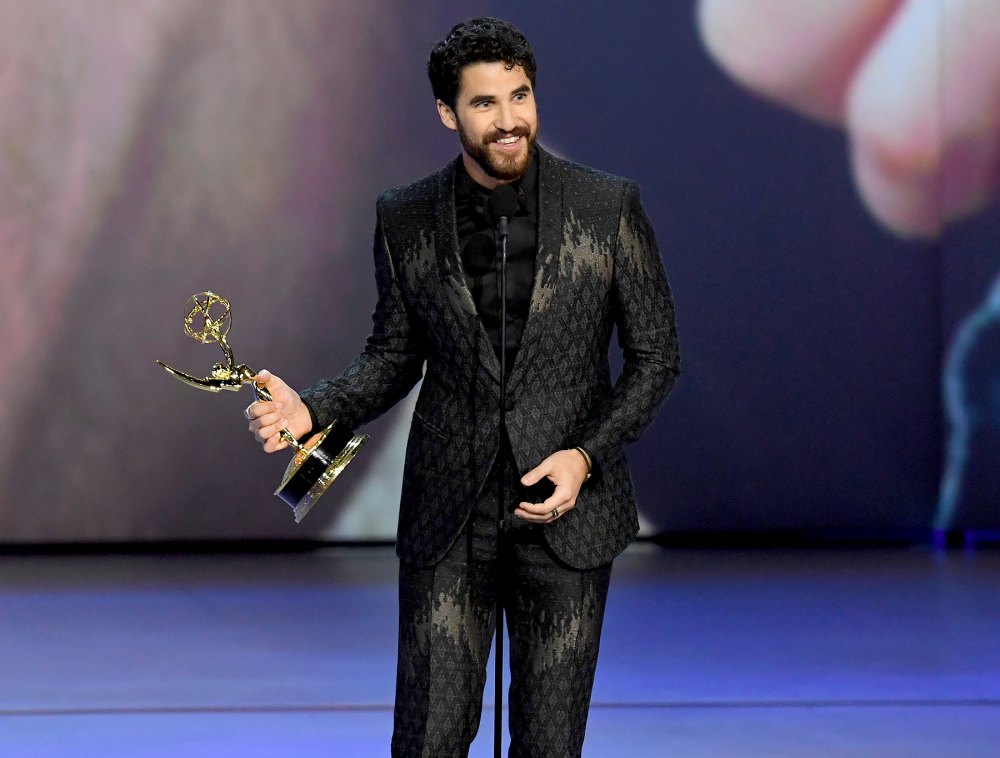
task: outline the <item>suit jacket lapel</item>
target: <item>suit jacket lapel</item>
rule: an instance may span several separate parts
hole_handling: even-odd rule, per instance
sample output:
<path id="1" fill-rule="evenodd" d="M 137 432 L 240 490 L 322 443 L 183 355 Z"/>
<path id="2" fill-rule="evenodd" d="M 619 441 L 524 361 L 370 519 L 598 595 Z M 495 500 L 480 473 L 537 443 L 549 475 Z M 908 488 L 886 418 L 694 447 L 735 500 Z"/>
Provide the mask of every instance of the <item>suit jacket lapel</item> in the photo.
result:
<path id="1" fill-rule="evenodd" d="M 439 264 L 442 275 L 442 284 L 455 316 L 460 331 L 472 350 L 495 381 L 499 382 L 500 365 L 477 310 L 466 280 L 458 240 L 454 191 L 454 184 L 459 156 L 441 171 L 434 200 L 435 236 Z"/>
<path id="2" fill-rule="evenodd" d="M 518 351 L 508 384 L 508 391 L 513 391 L 524 378 L 526 372 L 546 330 L 547 314 L 560 269 L 562 250 L 563 204 L 563 177 L 560 167 L 550 154 L 538 146 L 538 227 L 534 279 L 528 315 Z"/>

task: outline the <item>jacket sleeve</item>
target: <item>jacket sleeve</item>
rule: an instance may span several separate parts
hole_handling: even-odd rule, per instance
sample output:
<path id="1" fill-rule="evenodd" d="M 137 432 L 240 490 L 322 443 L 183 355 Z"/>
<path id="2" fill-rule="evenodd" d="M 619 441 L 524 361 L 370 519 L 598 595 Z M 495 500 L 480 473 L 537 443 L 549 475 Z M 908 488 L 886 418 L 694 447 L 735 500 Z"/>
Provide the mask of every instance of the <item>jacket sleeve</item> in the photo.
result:
<path id="1" fill-rule="evenodd" d="M 592 455 L 595 470 L 599 471 L 622 456 L 626 445 L 636 440 L 651 422 L 674 385 L 680 370 L 680 360 L 673 301 L 652 226 L 641 204 L 637 186 L 630 182 L 624 190 L 620 215 L 612 281 L 611 303 L 624 363 L 623 369 L 610 394 L 591 414 L 590 420 L 581 431 L 578 443 Z"/>
<path id="2" fill-rule="evenodd" d="M 381 199 L 377 205 L 377 219 L 374 242 L 374 259 L 378 300 L 373 315 L 373 328 L 362 353 L 337 377 L 321 381 L 299 394 L 309 408 L 320 429 L 335 420 L 353 430 L 383 414 L 408 393 L 421 377 L 425 354 L 424 344 L 419 327 L 414 322 L 403 297 L 397 272 L 384 230 L 383 205 Z"/>

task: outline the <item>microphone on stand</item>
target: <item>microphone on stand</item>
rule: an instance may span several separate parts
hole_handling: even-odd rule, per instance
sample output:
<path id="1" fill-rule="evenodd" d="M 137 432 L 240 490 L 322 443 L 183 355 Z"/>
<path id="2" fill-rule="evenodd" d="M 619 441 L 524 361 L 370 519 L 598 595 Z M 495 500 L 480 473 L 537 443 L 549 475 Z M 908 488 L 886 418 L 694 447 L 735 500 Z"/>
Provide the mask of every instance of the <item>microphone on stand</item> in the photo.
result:
<path id="1" fill-rule="evenodd" d="M 508 184 L 500 184 L 492 191 L 487 204 L 489 215 L 496 228 L 496 254 L 498 297 L 500 308 L 500 400 L 500 429 L 497 460 L 498 464 L 496 542 L 496 628 L 494 750 L 494 756 L 501 756 L 503 684 L 503 606 L 500 588 L 501 541 L 505 512 L 505 484 L 507 462 L 504 458 L 503 441 L 507 436 L 505 415 L 506 411 L 507 347 L 506 331 L 507 317 L 507 303 L 506 284 L 507 264 L 506 260 L 508 227 L 509 220 L 514 214 L 518 205 L 517 192 Z"/>
<path id="2" fill-rule="evenodd" d="M 488 200 L 488 210 L 490 217 L 497 229 L 497 239 L 506 238 L 508 221 L 514 214 L 517 208 L 518 201 L 516 192 L 510 184 L 501 184 L 494 189 Z"/>

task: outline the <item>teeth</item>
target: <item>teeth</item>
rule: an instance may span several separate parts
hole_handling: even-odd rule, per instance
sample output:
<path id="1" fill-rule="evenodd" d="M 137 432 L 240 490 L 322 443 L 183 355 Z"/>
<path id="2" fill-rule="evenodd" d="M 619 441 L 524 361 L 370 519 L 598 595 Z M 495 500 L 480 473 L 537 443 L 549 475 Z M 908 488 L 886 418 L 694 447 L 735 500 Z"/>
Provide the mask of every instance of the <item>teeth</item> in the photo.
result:
<path id="1" fill-rule="evenodd" d="M 497 140 L 498 143 L 503 144 L 512 144 L 519 139 L 517 136 L 510 136 L 512 137 L 507 137 Z"/>

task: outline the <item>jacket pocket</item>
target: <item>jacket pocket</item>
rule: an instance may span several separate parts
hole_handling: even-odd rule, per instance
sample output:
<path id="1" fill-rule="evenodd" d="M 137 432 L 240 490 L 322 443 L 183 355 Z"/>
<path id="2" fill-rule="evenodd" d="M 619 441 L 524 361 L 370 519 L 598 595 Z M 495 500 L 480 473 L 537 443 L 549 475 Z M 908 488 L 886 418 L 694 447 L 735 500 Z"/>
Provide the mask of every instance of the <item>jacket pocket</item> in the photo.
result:
<path id="1" fill-rule="evenodd" d="M 449 436 L 436 426 L 423 417 L 419 412 L 414 411 L 413 416 L 425 429 L 443 440 L 450 440 Z"/>

